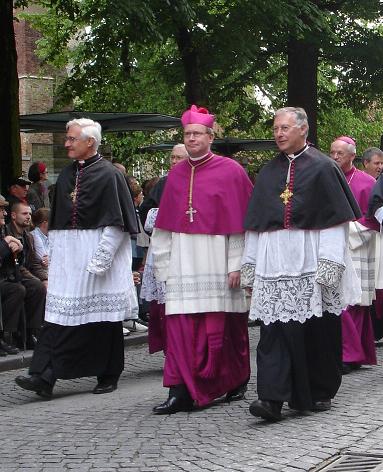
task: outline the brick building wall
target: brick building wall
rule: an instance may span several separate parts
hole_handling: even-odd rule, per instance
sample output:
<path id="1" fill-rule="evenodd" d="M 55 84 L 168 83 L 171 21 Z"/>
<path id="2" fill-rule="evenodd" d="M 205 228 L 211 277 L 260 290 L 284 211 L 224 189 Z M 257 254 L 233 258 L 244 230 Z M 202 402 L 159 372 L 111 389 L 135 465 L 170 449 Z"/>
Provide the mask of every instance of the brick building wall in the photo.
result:
<path id="1" fill-rule="evenodd" d="M 20 110 L 20 114 L 44 113 L 51 111 L 54 101 L 54 87 L 55 79 L 50 71 L 44 70 L 40 61 L 35 53 L 36 47 L 36 41 L 39 39 L 40 35 L 37 31 L 32 29 L 28 23 L 21 19 L 14 22 L 14 27 L 18 59 L 19 92 Z M 21 133 L 22 159 L 23 172 L 27 173 L 27 171 L 33 159 L 32 152 L 33 144 L 49 145 L 53 144 L 53 135 L 49 133 L 29 134 L 31 133 Z M 32 6 L 24 10 L 30 13 L 37 13 L 41 11 L 41 7 Z M 48 152 L 45 160 L 49 167 L 53 167 L 52 157 L 52 152 Z M 46 146 L 47 150 L 52 146 Z"/>

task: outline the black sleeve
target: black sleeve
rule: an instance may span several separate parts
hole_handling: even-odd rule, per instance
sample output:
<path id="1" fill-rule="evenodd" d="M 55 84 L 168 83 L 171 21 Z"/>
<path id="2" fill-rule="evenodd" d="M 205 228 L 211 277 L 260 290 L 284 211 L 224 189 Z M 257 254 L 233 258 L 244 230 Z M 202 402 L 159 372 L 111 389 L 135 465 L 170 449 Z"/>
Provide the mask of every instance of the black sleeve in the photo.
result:
<path id="1" fill-rule="evenodd" d="M 0 264 L 2 264 L 4 260 L 11 256 L 12 254 L 12 253 L 6 241 L 2 240 L 0 242 Z"/>

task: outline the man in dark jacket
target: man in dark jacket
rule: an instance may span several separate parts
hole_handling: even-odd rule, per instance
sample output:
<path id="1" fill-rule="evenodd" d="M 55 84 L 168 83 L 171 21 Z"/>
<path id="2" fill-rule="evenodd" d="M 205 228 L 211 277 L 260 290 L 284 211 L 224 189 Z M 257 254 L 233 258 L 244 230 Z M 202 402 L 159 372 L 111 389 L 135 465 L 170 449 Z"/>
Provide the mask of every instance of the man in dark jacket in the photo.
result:
<path id="1" fill-rule="evenodd" d="M 27 338 L 26 339 L 27 347 L 33 349 L 35 343 L 35 339 L 43 323 L 47 281 L 47 270 L 36 255 L 32 236 L 28 232 L 31 222 L 31 210 L 29 206 L 23 203 L 17 203 L 12 206 L 11 215 L 11 223 L 6 226 L 6 233 L 21 242 L 23 249 L 20 253 L 17 259 L 17 264 L 18 274 L 16 274 L 18 288 L 22 293 L 20 298 L 24 300 L 24 304 L 20 304 L 21 308 L 25 310 L 25 317 Z M 19 322 L 18 325 L 12 325 L 5 331 L 16 332 L 20 329 Z"/>
<path id="2" fill-rule="evenodd" d="M 0 197 L 0 295 L 1 299 L 0 322 L 0 356 L 2 357 L 8 354 L 18 354 L 18 349 L 4 341 L 4 332 L 12 330 L 18 325 L 20 311 L 21 311 L 24 288 L 18 283 L 16 283 L 16 269 L 15 262 L 17 255 L 21 253 L 23 247 L 20 241 L 14 237 L 9 235 L 5 235 L 5 218 L 7 214 L 6 208 L 10 205 L 1 194 Z"/>

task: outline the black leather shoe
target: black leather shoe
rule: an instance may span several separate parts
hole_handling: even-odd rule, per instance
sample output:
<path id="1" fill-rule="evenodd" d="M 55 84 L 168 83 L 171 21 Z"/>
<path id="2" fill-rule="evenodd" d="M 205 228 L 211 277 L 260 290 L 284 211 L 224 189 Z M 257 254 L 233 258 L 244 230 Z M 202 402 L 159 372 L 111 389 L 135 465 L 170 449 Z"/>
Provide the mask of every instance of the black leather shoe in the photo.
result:
<path id="1" fill-rule="evenodd" d="M 244 399 L 246 391 L 247 391 L 247 383 L 245 383 L 234 389 L 226 394 L 225 401 L 227 402 L 238 401 Z"/>
<path id="2" fill-rule="evenodd" d="M 0 339 L 0 349 L 8 354 L 12 355 L 20 353 L 18 348 L 7 343 L 2 339 Z"/>
<path id="3" fill-rule="evenodd" d="M 110 393 L 117 389 L 117 383 L 108 384 L 98 383 L 94 389 L 93 388 L 93 393 L 96 394 L 103 394 Z"/>
<path id="4" fill-rule="evenodd" d="M 325 400 L 322 400 L 313 402 L 313 406 L 311 410 L 312 411 L 327 411 L 331 409 L 331 400 L 329 399 Z"/>
<path id="5" fill-rule="evenodd" d="M 172 414 L 183 411 L 191 411 L 193 408 L 193 402 L 191 399 L 187 399 L 179 398 L 175 396 L 170 396 L 165 402 L 153 408 L 153 413 L 161 415 L 164 414 Z"/>
<path id="6" fill-rule="evenodd" d="M 263 400 L 257 400 L 250 404 L 249 411 L 253 416 L 260 417 L 266 420 L 271 421 L 278 421 L 282 419 L 281 414 L 282 402 L 271 401 Z"/>
<path id="7" fill-rule="evenodd" d="M 26 390 L 32 391 L 36 393 L 40 396 L 46 399 L 51 399 L 53 387 L 47 382 L 40 378 L 39 376 L 34 375 L 29 377 L 21 376 L 16 377 L 15 381 L 17 385 Z"/>

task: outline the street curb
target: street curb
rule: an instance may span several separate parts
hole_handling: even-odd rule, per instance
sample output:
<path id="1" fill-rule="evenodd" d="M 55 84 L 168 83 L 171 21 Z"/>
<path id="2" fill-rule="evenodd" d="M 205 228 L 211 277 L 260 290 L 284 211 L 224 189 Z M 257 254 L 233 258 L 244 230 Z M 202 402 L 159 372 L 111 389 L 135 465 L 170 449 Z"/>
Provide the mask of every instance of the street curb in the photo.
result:
<path id="1" fill-rule="evenodd" d="M 16 355 L 9 355 L 5 357 L 0 358 L 0 372 L 4 372 L 29 367 L 32 358 L 33 352 L 32 350 L 26 350 L 28 351 L 23 351 Z M 132 333 L 128 336 L 124 337 L 124 345 L 126 349 L 128 347 L 141 345 L 147 343 L 148 339 L 148 333 L 138 334 Z"/>

